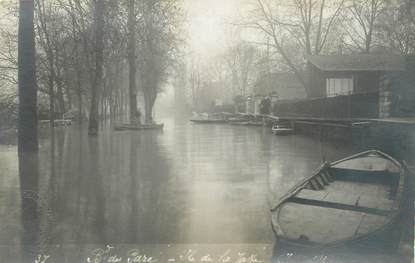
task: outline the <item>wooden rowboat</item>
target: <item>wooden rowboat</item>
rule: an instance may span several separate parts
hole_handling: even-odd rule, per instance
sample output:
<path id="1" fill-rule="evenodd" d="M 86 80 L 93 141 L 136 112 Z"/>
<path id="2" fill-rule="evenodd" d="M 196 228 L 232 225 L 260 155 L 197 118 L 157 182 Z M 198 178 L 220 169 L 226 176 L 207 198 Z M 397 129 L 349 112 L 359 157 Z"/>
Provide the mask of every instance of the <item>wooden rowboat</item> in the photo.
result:
<path id="1" fill-rule="evenodd" d="M 277 253 L 286 253 L 290 251 L 321 251 L 338 247 L 362 248 L 366 250 L 370 248 L 391 248 L 391 241 L 395 246 L 399 239 L 399 231 L 397 231 L 403 210 L 403 203 L 405 198 L 406 169 L 396 160 L 381 151 L 371 150 L 328 164 L 322 165 L 315 173 L 301 181 L 283 196 L 276 206 L 272 208 L 272 226 L 277 239 L 276 243 Z"/>
<path id="2" fill-rule="evenodd" d="M 228 124 L 231 125 L 242 125 L 244 126 L 249 125 L 249 121 L 229 121 Z"/>
<path id="3" fill-rule="evenodd" d="M 295 133 L 293 132 L 295 131 L 291 128 L 283 126 L 277 125 L 275 125 L 272 127 L 272 131 L 274 135 L 287 135 Z"/>
<path id="4" fill-rule="evenodd" d="M 114 130 L 118 131 L 129 130 L 158 130 L 163 129 L 164 125 L 165 124 L 159 124 L 154 123 L 150 124 L 143 124 L 139 125 L 129 124 L 119 124 L 114 126 Z"/>
<path id="5" fill-rule="evenodd" d="M 191 122 L 201 124 L 210 124 L 221 123 L 225 123 L 228 121 L 225 119 L 190 119 Z"/>

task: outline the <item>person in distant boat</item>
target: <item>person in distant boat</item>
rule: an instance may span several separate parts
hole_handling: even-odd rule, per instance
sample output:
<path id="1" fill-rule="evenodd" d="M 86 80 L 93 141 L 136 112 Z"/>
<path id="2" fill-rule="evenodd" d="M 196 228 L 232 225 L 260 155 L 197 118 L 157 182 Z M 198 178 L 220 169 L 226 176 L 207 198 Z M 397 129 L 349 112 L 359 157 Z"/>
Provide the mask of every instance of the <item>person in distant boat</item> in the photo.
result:
<path id="1" fill-rule="evenodd" d="M 141 111 L 139 107 L 136 112 L 136 119 L 137 125 L 141 125 Z"/>
<path id="2" fill-rule="evenodd" d="M 131 122 L 132 125 L 140 126 L 141 124 L 141 114 L 140 109 L 137 109 L 135 112 Z"/>

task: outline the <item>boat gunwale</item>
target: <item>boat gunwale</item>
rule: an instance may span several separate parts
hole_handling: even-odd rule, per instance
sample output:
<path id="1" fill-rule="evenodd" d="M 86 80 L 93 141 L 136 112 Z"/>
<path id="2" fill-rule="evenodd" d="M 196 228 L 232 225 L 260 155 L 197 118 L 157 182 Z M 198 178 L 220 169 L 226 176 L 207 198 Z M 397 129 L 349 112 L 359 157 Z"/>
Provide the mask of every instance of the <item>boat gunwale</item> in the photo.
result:
<path id="1" fill-rule="evenodd" d="M 225 119 L 190 119 L 191 122 L 196 123 L 225 123 L 228 121 Z"/>
<path id="2" fill-rule="evenodd" d="M 114 125 L 113 129 L 116 131 L 126 131 L 149 130 L 160 130 L 164 128 L 164 123 L 155 123 L 153 124 L 141 124 L 136 126 L 133 124 L 114 124 Z"/>

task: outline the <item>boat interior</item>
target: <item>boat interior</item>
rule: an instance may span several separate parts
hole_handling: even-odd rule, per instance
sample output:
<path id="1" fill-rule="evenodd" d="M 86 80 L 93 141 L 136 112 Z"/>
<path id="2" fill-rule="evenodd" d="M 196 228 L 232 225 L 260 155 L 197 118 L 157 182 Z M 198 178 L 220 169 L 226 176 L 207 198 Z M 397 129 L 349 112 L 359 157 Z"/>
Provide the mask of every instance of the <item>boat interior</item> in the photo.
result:
<path id="1" fill-rule="evenodd" d="M 333 164 L 322 169 L 316 174 L 307 180 L 297 189 L 296 193 L 284 201 L 278 210 L 278 219 L 279 225 L 286 238 L 294 240 L 299 240 L 306 243 L 326 244 L 359 237 L 382 228 L 390 222 L 399 209 L 400 189 L 402 184 L 401 169 L 397 164 L 381 156 L 374 154 Z"/>

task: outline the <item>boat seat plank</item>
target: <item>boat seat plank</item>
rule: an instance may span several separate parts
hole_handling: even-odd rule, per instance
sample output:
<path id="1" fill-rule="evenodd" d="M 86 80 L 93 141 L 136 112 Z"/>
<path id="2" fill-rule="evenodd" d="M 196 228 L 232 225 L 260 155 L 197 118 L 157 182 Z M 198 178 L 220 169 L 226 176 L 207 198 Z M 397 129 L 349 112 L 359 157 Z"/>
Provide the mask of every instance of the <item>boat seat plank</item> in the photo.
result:
<path id="1" fill-rule="evenodd" d="M 325 185 L 327 185 L 322 179 L 320 176 L 316 176 L 315 178 L 318 183 L 324 188 Z"/>
<path id="2" fill-rule="evenodd" d="M 309 183 L 311 185 L 311 189 L 315 190 L 319 190 L 320 189 L 318 185 L 315 181 L 316 180 L 310 180 Z"/>
<path id="3" fill-rule="evenodd" d="M 376 208 L 359 206 L 332 202 L 318 200 L 306 199 L 295 197 L 289 199 L 290 202 L 296 203 L 313 206 L 331 208 L 335 209 L 353 211 L 365 213 L 372 214 L 387 216 L 391 214 L 391 210 L 384 210 Z"/>
<path id="4" fill-rule="evenodd" d="M 333 182 L 334 180 L 333 176 L 327 171 L 323 171 L 324 176 L 326 177 L 329 182 Z"/>
<path id="5" fill-rule="evenodd" d="M 325 185 L 329 185 L 330 182 L 328 178 L 327 179 L 327 175 L 324 173 L 323 173 L 319 175 L 321 179 L 324 183 Z"/>

